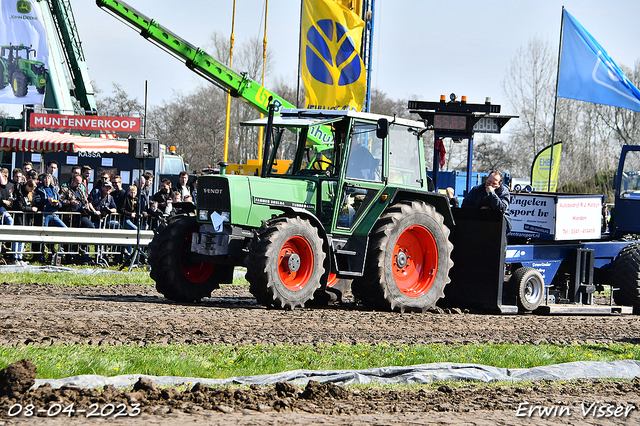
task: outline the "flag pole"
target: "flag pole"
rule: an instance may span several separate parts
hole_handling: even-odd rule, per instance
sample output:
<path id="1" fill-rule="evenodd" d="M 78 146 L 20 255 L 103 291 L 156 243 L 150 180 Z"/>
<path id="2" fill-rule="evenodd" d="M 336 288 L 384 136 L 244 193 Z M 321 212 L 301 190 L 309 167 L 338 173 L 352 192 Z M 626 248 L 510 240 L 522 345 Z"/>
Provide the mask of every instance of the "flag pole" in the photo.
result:
<path id="1" fill-rule="evenodd" d="M 555 139 L 555 129 L 556 121 L 557 105 L 558 93 L 559 77 L 561 57 L 562 45 L 563 32 L 564 12 L 564 4 L 562 8 L 561 27 L 559 45 L 558 61 L 555 92 L 554 103 L 553 122 L 552 126 L 551 145 L 549 172 L 548 185 L 547 192 L 551 192 L 550 190 L 551 184 L 553 164 L 553 159 Z"/>

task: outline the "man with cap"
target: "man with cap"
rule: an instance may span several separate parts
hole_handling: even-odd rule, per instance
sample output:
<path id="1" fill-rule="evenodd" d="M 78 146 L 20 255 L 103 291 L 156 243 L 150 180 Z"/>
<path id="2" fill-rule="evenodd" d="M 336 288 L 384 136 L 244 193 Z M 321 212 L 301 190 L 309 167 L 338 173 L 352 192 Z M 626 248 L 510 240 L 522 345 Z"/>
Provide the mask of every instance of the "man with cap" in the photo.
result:
<path id="1" fill-rule="evenodd" d="M 96 228 L 101 228 L 100 223 L 102 218 L 108 218 L 109 215 L 117 213 L 117 208 L 114 200 L 110 193 L 112 189 L 112 184 L 108 181 L 98 188 L 94 188 L 89 196 L 88 201 L 91 203 L 95 210 L 93 214 L 93 223 Z M 118 222 L 114 220 L 107 220 L 103 225 L 106 228 L 118 228 L 120 227 Z"/>

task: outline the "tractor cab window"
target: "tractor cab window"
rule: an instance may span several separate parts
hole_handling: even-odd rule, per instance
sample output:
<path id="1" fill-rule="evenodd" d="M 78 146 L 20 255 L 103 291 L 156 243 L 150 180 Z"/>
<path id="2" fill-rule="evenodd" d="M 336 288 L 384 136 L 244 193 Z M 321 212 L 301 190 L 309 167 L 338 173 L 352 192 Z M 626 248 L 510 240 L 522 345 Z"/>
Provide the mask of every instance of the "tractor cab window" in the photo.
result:
<path id="1" fill-rule="evenodd" d="M 420 140 L 412 129 L 403 126 L 395 125 L 391 125 L 389 135 L 389 182 L 393 183 L 420 187 L 422 184 L 419 161 L 419 146 Z"/>
<path id="2" fill-rule="evenodd" d="M 281 128 L 278 129 L 274 128 L 274 134 L 273 132 L 274 141 L 272 145 L 276 151 L 270 154 L 272 160 L 270 170 L 270 174 L 276 174 L 281 175 L 294 173 L 293 166 L 296 155 L 297 145 L 295 133 Z"/>
<path id="3" fill-rule="evenodd" d="M 355 122 L 351 134 L 351 142 L 346 174 L 347 178 L 354 179 L 374 181 L 381 181 L 382 159 L 382 139 L 377 138 L 376 133 L 377 125 L 374 123 Z"/>
<path id="4" fill-rule="evenodd" d="M 620 186 L 620 198 L 640 198 L 640 151 L 627 151 L 625 158 Z"/>
<path id="5" fill-rule="evenodd" d="M 336 171 L 334 159 L 334 149 L 331 147 L 327 148 L 326 146 L 321 147 L 315 146 L 305 148 L 305 152 L 298 175 L 320 175 L 332 177 L 336 175 Z"/>

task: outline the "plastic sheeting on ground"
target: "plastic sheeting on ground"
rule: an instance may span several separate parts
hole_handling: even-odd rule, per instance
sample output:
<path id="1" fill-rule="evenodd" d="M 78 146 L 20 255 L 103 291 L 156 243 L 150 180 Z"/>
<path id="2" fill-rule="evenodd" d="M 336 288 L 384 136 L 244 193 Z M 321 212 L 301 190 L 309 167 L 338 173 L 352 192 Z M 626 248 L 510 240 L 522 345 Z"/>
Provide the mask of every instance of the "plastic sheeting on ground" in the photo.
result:
<path id="1" fill-rule="evenodd" d="M 437 381 L 479 381 L 483 382 L 500 381 L 568 380 L 581 379 L 633 379 L 640 376 L 640 361 L 632 360 L 622 360 L 610 362 L 581 361 L 523 369 L 514 369 L 500 368 L 476 364 L 442 363 L 424 364 L 401 367 L 383 367 L 360 370 L 295 370 L 274 374 L 217 379 L 165 376 L 153 376 L 134 374 L 107 377 L 96 375 L 85 375 L 59 379 L 37 379 L 34 388 L 50 383 L 52 387 L 58 388 L 68 384 L 85 388 L 95 388 L 110 385 L 121 388 L 133 386 L 141 376 L 147 378 L 159 386 L 170 386 L 184 384 L 194 385 L 199 382 L 208 386 L 222 386 L 234 384 L 244 384 L 271 385 L 283 380 L 299 386 L 305 386 L 311 379 L 322 383 L 331 382 L 337 385 L 347 385 L 376 383 L 383 384 L 402 383 L 406 384 L 417 383 L 429 383 Z"/>

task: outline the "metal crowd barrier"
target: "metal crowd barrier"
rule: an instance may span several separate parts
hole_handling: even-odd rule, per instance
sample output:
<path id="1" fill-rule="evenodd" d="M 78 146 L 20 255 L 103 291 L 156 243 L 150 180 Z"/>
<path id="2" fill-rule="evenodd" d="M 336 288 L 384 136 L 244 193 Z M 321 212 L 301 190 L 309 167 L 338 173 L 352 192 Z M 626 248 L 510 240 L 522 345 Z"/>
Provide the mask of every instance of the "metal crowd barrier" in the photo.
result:
<path id="1" fill-rule="evenodd" d="M 138 230 L 124 229 L 121 214 L 110 214 L 100 219 L 100 228 L 72 227 L 74 217 L 81 214 L 74 212 L 56 212 L 55 214 L 66 224 L 67 228 L 50 225 L 46 227 L 39 225 L 0 225 L 0 242 L 14 242 L 29 243 L 37 245 L 46 244 L 59 246 L 55 253 L 74 254 L 80 254 L 79 251 L 71 251 L 69 247 L 94 246 L 96 251 L 83 250 L 84 253 L 96 256 L 96 263 L 109 266 L 105 256 L 111 254 L 121 255 L 124 247 L 136 247 L 138 235 Z M 10 211 L 15 223 L 18 217 L 22 223 L 33 223 L 35 218 L 41 224 L 42 212 L 20 212 Z M 145 249 L 153 238 L 154 232 L 150 230 L 140 230 L 140 248 Z M 43 254 L 46 246 L 41 246 L 41 251 L 26 251 L 22 254 Z M 10 254 L 15 253 L 10 249 L 0 250 Z M 111 227 L 117 221 L 119 228 Z"/>

